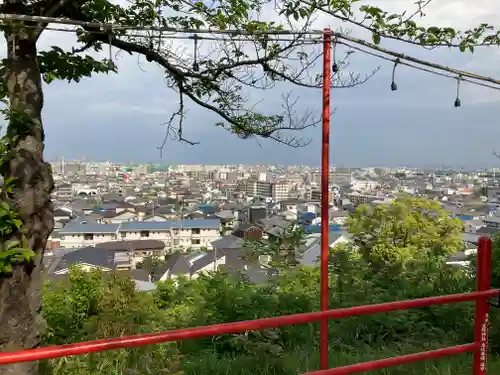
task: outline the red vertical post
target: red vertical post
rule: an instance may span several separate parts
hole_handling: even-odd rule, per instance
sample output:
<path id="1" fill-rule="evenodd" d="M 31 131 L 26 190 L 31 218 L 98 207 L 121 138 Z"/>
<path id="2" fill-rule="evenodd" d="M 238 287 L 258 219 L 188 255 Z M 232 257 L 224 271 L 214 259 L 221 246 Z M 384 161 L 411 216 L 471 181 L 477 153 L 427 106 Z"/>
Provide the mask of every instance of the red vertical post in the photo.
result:
<path id="1" fill-rule="evenodd" d="M 322 311 L 328 310 L 329 299 L 328 296 L 329 292 L 328 267 L 329 245 L 328 237 L 329 227 L 329 154 L 330 130 L 330 94 L 331 72 L 331 29 L 324 29 L 323 38 L 323 106 L 322 121 L 321 188 L 321 290 L 321 294 L 320 307 Z M 323 371 L 328 368 L 328 319 L 324 319 L 320 321 L 320 367 Z"/>
<path id="2" fill-rule="evenodd" d="M 489 309 L 489 303 L 488 298 L 480 298 L 476 301 L 475 318 L 474 339 L 476 346 L 473 359 L 473 375 L 486 375 L 486 369 L 488 350 L 488 331 Z M 477 251 L 477 269 L 476 274 L 477 291 L 484 291 L 490 289 L 491 271 L 491 260 L 492 242 L 490 238 L 486 237 L 481 237 L 478 242 Z"/>

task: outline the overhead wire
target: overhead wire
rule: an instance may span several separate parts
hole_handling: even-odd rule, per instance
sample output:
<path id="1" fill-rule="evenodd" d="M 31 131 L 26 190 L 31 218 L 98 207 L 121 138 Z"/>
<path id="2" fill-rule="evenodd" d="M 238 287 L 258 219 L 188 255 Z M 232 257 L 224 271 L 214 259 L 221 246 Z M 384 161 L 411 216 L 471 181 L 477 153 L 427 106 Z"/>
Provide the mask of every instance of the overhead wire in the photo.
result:
<path id="1" fill-rule="evenodd" d="M 248 34 L 244 37 L 232 37 L 228 38 L 214 37 L 209 37 L 201 35 L 193 36 L 197 33 L 190 35 L 161 34 L 152 36 L 147 34 L 133 33 L 128 32 L 122 36 L 141 38 L 167 39 L 178 40 L 191 40 L 195 39 L 209 41 L 216 41 L 229 42 L 233 41 L 252 42 L 255 40 L 249 38 L 253 35 Z M 59 32 L 78 33 L 78 29 L 73 29 L 53 27 L 44 27 L 43 30 Z M 318 37 L 314 38 L 309 37 L 301 39 L 301 45 L 306 44 L 318 44 L 324 40 Z M 281 37 L 275 37 L 269 40 L 275 42 L 294 42 L 296 39 Z M 101 31 L 94 30 L 90 31 L 85 31 L 91 34 L 109 34 L 105 31 Z M 32 29 L 43 29 L 39 26 L 33 25 L 25 25 L 24 27 Z M 149 31 L 147 30 L 137 30 L 140 31 Z"/>
<path id="2" fill-rule="evenodd" d="M 245 35 L 249 36 L 262 35 L 323 35 L 324 30 L 304 30 L 306 31 L 276 29 L 264 30 L 255 30 L 227 29 L 225 30 L 208 28 L 204 29 L 198 28 L 194 29 L 190 28 L 180 28 L 165 26 L 148 26 L 128 25 L 109 23 L 90 22 L 61 18 L 37 16 L 0 13 L 0 21 L 19 21 L 45 23 L 50 23 L 75 26 L 98 29 L 103 31 L 124 30 L 149 31 L 186 33 L 232 35 L 240 36 Z"/>
<path id="3" fill-rule="evenodd" d="M 48 24 L 52 23 L 62 25 L 81 27 L 85 28 L 85 32 L 92 33 L 108 34 L 114 31 L 125 31 L 124 36 L 142 38 L 152 38 L 151 35 L 140 34 L 140 32 L 147 32 L 156 31 L 161 34 L 153 36 L 155 39 L 204 40 L 227 42 L 241 41 L 246 42 L 253 42 L 248 38 L 263 35 L 275 36 L 268 41 L 285 42 L 292 42 L 296 40 L 283 36 L 305 37 L 299 42 L 302 44 L 317 44 L 323 41 L 324 30 L 280 30 L 254 31 L 235 29 L 222 30 L 218 29 L 199 29 L 179 28 L 164 26 L 144 26 L 89 22 L 60 18 L 1 13 L 0 22 L 15 21 L 35 22 Z M 386 49 L 361 39 L 335 32 L 331 32 L 332 37 L 340 44 L 357 51 L 384 60 L 393 62 L 397 60 L 400 65 L 443 77 L 462 81 L 495 90 L 500 90 L 500 80 L 453 68 Z M 77 33 L 79 29 L 72 29 L 35 25 L 24 25 L 24 27 L 37 28 L 51 31 Z M 204 36 L 198 34 L 205 34 L 226 35 L 230 38 Z M 192 34 L 190 35 L 174 35 L 176 34 Z M 491 84 L 479 82 L 484 81 Z"/>
<path id="4" fill-rule="evenodd" d="M 347 22 L 364 29 L 372 33 L 378 33 L 381 37 L 419 46 L 423 46 L 417 41 L 419 40 L 403 39 L 397 36 L 386 33 L 381 32 L 372 27 L 366 25 L 361 22 L 355 21 L 346 16 L 340 14 L 330 9 L 325 8 L 320 6 L 317 9 L 324 13 L 329 15 L 343 22 Z M 426 46 L 430 48 L 443 47 L 460 47 L 460 44 L 456 43 L 442 42 L 444 43 L 432 44 Z M 477 43 L 471 43 L 467 45 L 474 47 L 484 47 L 497 46 L 497 44 L 493 42 L 481 42 Z M 312 1 L 301 0 L 301 2 L 309 6 L 316 6 Z M 406 20 L 408 21 L 413 17 L 411 17 Z"/>
<path id="5" fill-rule="evenodd" d="M 368 51 L 359 47 L 343 42 L 338 42 L 338 44 L 341 44 L 349 48 L 360 52 L 377 58 L 395 63 L 397 62 L 398 65 L 402 65 L 421 71 L 439 76 L 446 78 L 457 80 L 458 76 L 453 75 L 444 73 L 438 71 L 408 63 L 404 61 L 396 61 L 399 59 L 395 59 L 370 51 Z M 471 79 L 462 77 L 460 80 L 466 82 L 487 88 L 496 90 L 500 90 L 500 86 L 498 87 L 484 83 L 475 81 Z"/>

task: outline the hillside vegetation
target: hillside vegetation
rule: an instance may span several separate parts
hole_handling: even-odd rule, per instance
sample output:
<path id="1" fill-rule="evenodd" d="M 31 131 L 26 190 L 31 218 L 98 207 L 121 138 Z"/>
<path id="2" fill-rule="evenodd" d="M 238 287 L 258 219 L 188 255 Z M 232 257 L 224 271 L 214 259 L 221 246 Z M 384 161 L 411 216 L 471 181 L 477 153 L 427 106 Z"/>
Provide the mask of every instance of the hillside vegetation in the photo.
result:
<path id="1" fill-rule="evenodd" d="M 160 282 L 155 293 L 136 292 L 133 281 L 123 276 L 72 269 L 67 282 L 47 284 L 44 292 L 43 311 L 49 327 L 45 339 L 46 346 L 104 338 L 313 311 L 319 309 L 319 269 L 298 267 L 288 269 L 265 285 L 250 284 L 244 277 L 218 272 L 202 276 L 195 280 L 179 279 L 176 286 L 172 281 Z M 441 215 L 439 223 L 450 230 L 438 233 L 426 227 L 422 205 L 426 205 L 428 212 L 439 209 L 425 201 L 402 197 L 391 207 L 375 214 L 380 226 L 387 230 L 382 238 L 386 240 L 405 228 L 402 219 L 419 221 L 420 234 L 413 236 L 411 242 L 385 244 L 378 240 L 372 252 L 366 247 L 361 248 L 361 218 L 377 232 L 366 208 L 359 208 L 363 215 L 353 215 L 350 225 L 358 251 L 349 246 L 333 249 L 330 260 L 331 307 L 336 308 L 475 290 L 475 282 L 464 270 L 447 266 L 443 256 L 458 245 L 452 239 L 460 234 L 451 228 L 458 223 Z M 317 370 L 319 365 L 319 324 L 309 324 L 194 340 L 52 360 L 42 364 L 43 373 L 59 375 L 134 374 L 215 374 L 294 374 Z M 330 363 L 331 367 L 469 342 L 473 341 L 473 302 L 337 320 L 330 322 Z M 452 357 L 374 372 L 387 375 L 471 375 L 472 354 Z M 493 374 L 500 374 L 500 320 L 496 309 L 491 315 L 489 372 Z M 500 257 L 500 236 L 494 239 L 494 260 Z M 496 261 L 493 268 L 494 282 L 500 278 L 500 262 Z M 443 237 L 442 248 L 436 240 L 438 235 Z M 427 248 L 416 251 L 418 244 L 426 244 Z"/>

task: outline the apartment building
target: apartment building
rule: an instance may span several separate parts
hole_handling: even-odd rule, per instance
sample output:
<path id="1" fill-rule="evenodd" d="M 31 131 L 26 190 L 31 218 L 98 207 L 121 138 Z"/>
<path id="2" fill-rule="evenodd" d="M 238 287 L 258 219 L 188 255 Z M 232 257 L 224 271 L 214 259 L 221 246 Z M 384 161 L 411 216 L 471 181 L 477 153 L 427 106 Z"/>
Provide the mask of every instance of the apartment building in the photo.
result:
<path id="1" fill-rule="evenodd" d="M 159 240 L 164 242 L 166 251 L 184 250 L 205 248 L 209 249 L 213 248 L 210 243 L 220 238 L 220 228 L 221 224 L 219 219 L 195 219 L 191 220 L 185 219 L 183 220 L 161 221 L 136 221 L 124 222 L 117 224 L 95 224 L 83 222 L 69 223 L 66 227 L 59 231 L 60 243 L 60 248 L 73 248 L 94 246 L 99 243 L 111 241 L 146 240 Z"/>
<path id="2" fill-rule="evenodd" d="M 293 185 L 286 181 L 279 181 L 272 185 L 272 196 L 275 202 L 278 202 L 286 200 L 290 198 L 290 193 L 292 189 Z"/>
<path id="3" fill-rule="evenodd" d="M 65 227 L 58 231 L 58 235 L 60 236 L 60 248 L 74 248 L 94 246 L 99 243 L 111 241 L 116 241 L 118 238 L 118 232 L 119 224 L 105 224 L 91 223 L 85 221 L 81 222 L 70 222 Z"/>
<path id="4" fill-rule="evenodd" d="M 265 181 L 251 180 L 247 180 L 245 183 L 244 190 L 247 195 L 253 197 L 257 197 L 266 198 L 274 196 L 272 192 L 273 184 Z"/>
<path id="5" fill-rule="evenodd" d="M 69 183 L 60 183 L 55 185 L 54 192 L 53 190 L 52 195 L 55 199 L 64 200 L 68 200 L 72 198 L 73 196 L 73 192 L 72 185 Z"/>

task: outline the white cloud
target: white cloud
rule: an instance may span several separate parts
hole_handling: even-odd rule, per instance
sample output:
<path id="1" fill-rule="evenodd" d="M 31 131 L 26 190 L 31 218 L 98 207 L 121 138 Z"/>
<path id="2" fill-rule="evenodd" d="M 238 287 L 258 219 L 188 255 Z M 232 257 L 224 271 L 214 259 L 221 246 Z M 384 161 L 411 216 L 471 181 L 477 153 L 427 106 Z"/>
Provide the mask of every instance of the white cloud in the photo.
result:
<path id="1" fill-rule="evenodd" d="M 497 24 L 500 19 L 500 3 L 496 0 L 483 0 L 479 1 L 463 0 L 434 0 L 423 10 L 426 16 L 417 22 L 425 26 L 435 25 L 440 26 L 448 26 L 461 29 L 470 28 L 484 22 L 493 24 Z M 361 3 L 377 6 L 386 11 L 396 13 L 400 13 L 406 10 L 416 9 L 415 0 L 376 0 L 366 1 L 366 0 Z"/>
<path id="2" fill-rule="evenodd" d="M 164 74 L 163 69 L 140 58 L 122 53 L 116 58 L 120 74 L 102 75 L 76 84 L 57 83 L 50 85 L 46 91 L 47 110 L 45 119 L 50 139 L 57 139 L 56 132 L 67 135 L 61 142 L 71 142 L 67 121 L 63 125 L 55 108 L 62 107 L 72 114 L 68 118 L 76 124 L 84 120 L 96 128 L 109 127 L 115 117 L 120 117 L 119 131 L 134 138 L 144 124 L 137 125 L 137 118 L 143 118 L 144 123 L 158 127 L 158 135 L 162 135 L 162 129 L 158 124 L 176 108 L 177 95 L 166 88 L 163 80 Z M 362 72 L 369 70 L 380 63 L 384 69 L 378 77 L 358 90 L 335 91 L 334 95 L 345 96 L 344 101 L 350 101 L 353 106 L 339 107 L 339 116 L 353 117 L 358 121 L 370 121 L 361 117 L 359 108 L 380 108 L 379 120 L 386 121 L 384 111 L 405 108 L 405 116 L 418 117 L 424 112 L 431 118 L 435 107 L 456 112 L 452 107 L 454 98 L 454 81 L 436 79 L 409 69 L 398 70 L 400 87 L 398 99 L 388 90 L 392 65 L 361 54 L 354 54 L 351 69 Z M 427 17 L 417 22 L 426 25 L 451 26 L 462 30 L 485 22 L 500 25 L 500 2 L 496 0 L 483 0 L 479 3 L 468 0 L 436 0 L 426 9 Z M 480 74 L 496 75 L 499 53 L 497 49 L 482 50 L 474 54 L 460 54 L 447 49 L 428 51 L 399 43 L 391 44 L 384 42 L 384 46 L 455 67 L 473 71 Z M 500 93 L 474 86 L 464 84 L 462 90 L 463 112 L 473 106 L 485 105 L 500 102 Z M 205 110 L 194 107 L 190 112 L 186 131 L 195 135 L 203 130 L 208 135 L 207 126 L 213 122 Z M 45 32 L 39 42 L 40 49 L 53 45 L 70 48 L 75 44 L 74 34 L 59 32 Z M 414 8 L 414 0 L 367 0 L 361 3 L 376 5 L 392 13 Z M 191 60 L 193 56 L 193 40 L 174 40 L 171 48 L 183 59 Z M 341 22 L 323 13 L 313 25 L 315 29 L 343 27 L 355 28 Z M 275 12 L 265 10 L 261 20 L 279 20 Z M 204 42 L 200 48 L 202 56 L 215 46 L 215 42 Z M 281 89 L 288 90 L 288 85 L 264 94 L 270 97 L 279 97 Z M 298 91 L 304 99 L 313 96 L 310 91 Z M 266 100 L 263 105 L 272 108 L 276 106 L 276 101 Z M 320 96 L 312 105 L 320 107 Z M 129 124 L 125 121 L 129 113 L 131 119 Z M 355 30 L 352 35 L 365 35 Z M 75 139 L 75 148 L 81 142 Z M 302 105 L 308 107 L 312 100 Z M 6 48 L 3 39 L 0 46 Z M 261 91 L 254 94 L 263 96 Z M 100 55 L 106 57 L 107 51 Z M 209 144 L 210 139 L 203 139 Z M 440 97 L 436 92 L 443 93 Z M 124 143 L 123 148 L 129 148 Z M 421 99 L 426 95 L 430 97 Z"/>

